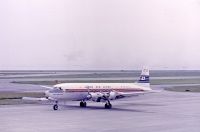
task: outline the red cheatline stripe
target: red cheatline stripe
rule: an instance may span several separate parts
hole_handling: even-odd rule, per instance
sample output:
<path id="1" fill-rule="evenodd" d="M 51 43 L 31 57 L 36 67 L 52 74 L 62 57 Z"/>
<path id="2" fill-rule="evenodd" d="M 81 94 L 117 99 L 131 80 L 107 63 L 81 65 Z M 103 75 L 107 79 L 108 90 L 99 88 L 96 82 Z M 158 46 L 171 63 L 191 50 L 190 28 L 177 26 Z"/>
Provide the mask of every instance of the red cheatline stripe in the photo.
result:
<path id="1" fill-rule="evenodd" d="M 136 92 L 145 91 L 141 89 L 89 89 L 89 92 L 108 92 L 112 91 L 125 92 Z M 66 92 L 88 92 L 88 89 L 65 89 Z"/>

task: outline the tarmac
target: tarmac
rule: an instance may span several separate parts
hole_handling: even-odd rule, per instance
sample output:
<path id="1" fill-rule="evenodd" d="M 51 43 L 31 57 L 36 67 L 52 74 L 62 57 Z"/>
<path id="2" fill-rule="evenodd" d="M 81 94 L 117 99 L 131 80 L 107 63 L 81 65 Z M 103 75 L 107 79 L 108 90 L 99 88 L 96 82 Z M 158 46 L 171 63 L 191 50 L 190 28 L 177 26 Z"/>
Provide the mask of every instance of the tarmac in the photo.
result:
<path id="1" fill-rule="evenodd" d="M 31 104 L 9 105 L 0 105 L 0 132 L 79 132 L 83 131 L 90 132 L 132 132 L 187 132 L 191 131 L 194 132 L 200 132 L 200 98 L 199 93 L 176 92 L 164 91 L 159 92 L 161 93 L 156 93 L 144 95 L 136 97 L 129 98 L 112 102 L 113 108 L 109 110 L 104 108 L 104 104 L 102 103 L 88 102 L 88 108 L 79 108 L 79 102 L 67 102 L 66 105 L 61 105 L 58 111 L 54 111 L 51 104 Z"/>
<path id="2" fill-rule="evenodd" d="M 104 103 L 87 102 L 87 108 L 79 108 L 79 102 L 61 102 L 58 112 L 52 109 L 52 103 L 46 102 L 37 102 L 33 103 L 27 102 L 23 103 L 20 99 L 8 100 L 2 100 L 4 105 L 0 105 L 0 132 L 83 132 L 81 131 L 88 132 L 200 132 L 200 93 L 196 92 L 178 92 L 161 90 L 161 92 L 142 95 L 140 96 L 113 101 L 111 102 L 113 107 L 112 109 L 104 109 Z M 35 76 L 39 77 L 47 74 L 49 76 L 54 76 L 55 72 L 34 72 L 34 74 L 27 72 L 23 73 L 9 73 L 3 72 L 0 81 L 0 93 L 4 94 L 6 92 L 12 93 L 13 92 L 42 92 L 46 90 L 38 85 L 9 83 L 13 81 L 34 81 L 38 79 L 31 76 Z M 187 88 L 193 85 L 196 87 L 200 85 L 199 83 L 193 84 L 192 83 L 186 84 L 170 84 L 153 86 L 154 89 L 169 88 L 173 86 L 178 86 L 179 88 L 183 86 Z M 56 75 L 71 74 L 71 72 L 61 73 L 56 73 Z M 196 77 L 196 71 L 192 72 L 190 77 L 193 79 L 193 73 Z M 199 71 L 198 73 L 197 79 L 200 78 Z M 44 80 L 47 78 L 39 78 L 39 80 Z M 178 72 L 176 71 L 172 71 L 173 74 Z M 188 72 L 183 72 L 186 74 L 191 74 Z M 168 72 L 164 73 L 168 75 Z M 179 72 L 182 74 L 183 71 Z"/>

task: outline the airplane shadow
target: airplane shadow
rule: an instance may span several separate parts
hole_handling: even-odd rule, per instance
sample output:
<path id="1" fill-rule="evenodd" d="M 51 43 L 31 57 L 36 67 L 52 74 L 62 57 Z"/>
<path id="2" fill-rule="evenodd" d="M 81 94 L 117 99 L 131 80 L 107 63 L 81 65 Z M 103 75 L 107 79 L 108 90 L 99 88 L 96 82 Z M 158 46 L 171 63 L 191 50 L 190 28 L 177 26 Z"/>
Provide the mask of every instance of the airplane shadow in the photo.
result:
<path id="1" fill-rule="evenodd" d="M 157 104 L 143 103 L 123 103 L 119 105 L 124 106 L 128 106 L 126 105 L 131 106 L 165 106 L 162 104 Z"/>
<path id="2" fill-rule="evenodd" d="M 100 106 L 88 106 L 84 108 L 79 107 L 81 106 L 69 105 L 64 105 L 61 107 L 68 109 L 69 110 L 73 110 L 77 109 L 82 110 L 94 110 L 109 111 L 114 111 L 119 112 L 117 111 L 122 112 L 135 112 L 150 113 L 155 113 L 153 112 L 152 112 L 144 110 L 130 109 L 124 108 L 120 108 L 114 107 L 111 109 L 105 109 L 104 107 Z"/>

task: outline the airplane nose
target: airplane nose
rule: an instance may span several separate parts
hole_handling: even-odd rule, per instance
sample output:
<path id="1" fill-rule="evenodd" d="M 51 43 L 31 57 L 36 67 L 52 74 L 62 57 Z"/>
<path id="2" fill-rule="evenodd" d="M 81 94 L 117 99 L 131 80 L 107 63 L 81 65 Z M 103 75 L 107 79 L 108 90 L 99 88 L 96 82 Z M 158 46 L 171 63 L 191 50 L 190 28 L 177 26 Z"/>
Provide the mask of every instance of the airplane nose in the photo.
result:
<path id="1" fill-rule="evenodd" d="M 49 91 L 45 91 L 45 97 L 49 97 Z"/>

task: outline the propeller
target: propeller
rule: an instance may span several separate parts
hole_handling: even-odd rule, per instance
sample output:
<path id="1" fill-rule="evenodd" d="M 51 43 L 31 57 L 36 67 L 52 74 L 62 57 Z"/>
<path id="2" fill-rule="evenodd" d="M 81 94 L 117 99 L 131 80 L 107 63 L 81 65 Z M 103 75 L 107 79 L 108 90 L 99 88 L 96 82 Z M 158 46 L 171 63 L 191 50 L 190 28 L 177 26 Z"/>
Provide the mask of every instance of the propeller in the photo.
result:
<path id="1" fill-rule="evenodd" d="M 87 96 L 87 100 L 89 100 L 93 97 L 92 96 L 90 93 L 89 86 L 87 89 L 88 95 Z"/>

